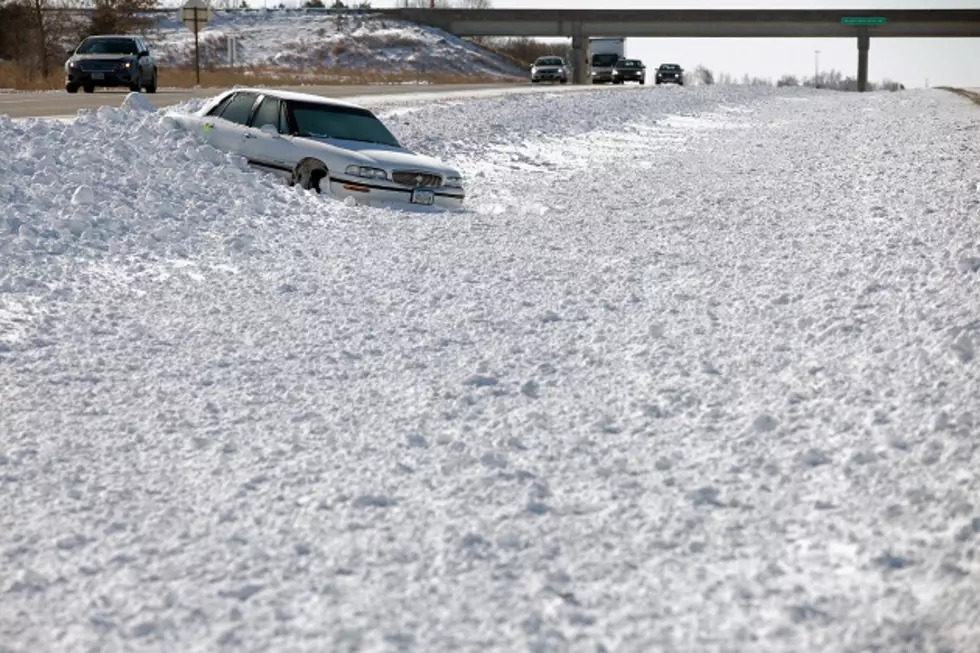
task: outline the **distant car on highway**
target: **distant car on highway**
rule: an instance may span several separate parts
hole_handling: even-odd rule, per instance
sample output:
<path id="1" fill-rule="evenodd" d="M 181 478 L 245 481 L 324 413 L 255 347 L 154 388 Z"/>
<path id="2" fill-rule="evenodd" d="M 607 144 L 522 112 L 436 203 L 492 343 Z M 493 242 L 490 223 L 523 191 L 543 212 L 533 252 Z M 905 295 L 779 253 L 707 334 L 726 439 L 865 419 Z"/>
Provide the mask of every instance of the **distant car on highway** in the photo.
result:
<path id="1" fill-rule="evenodd" d="M 279 176 L 288 182 L 342 201 L 350 199 L 359 204 L 388 208 L 432 207 L 446 209 L 460 209 L 464 200 L 464 191 L 460 172 L 436 159 L 416 153 L 403 146 L 374 113 L 358 105 L 315 95 L 261 88 L 238 88 L 221 93 L 192 114 L 169 111 L 167 115 L 217 149 L 244 157 L 250 166 Z"/>
<path id="2" fill-rule="evenodd" d="M 684 71 L 680 65 L 673 63 L 663 63 L 657 68 L 655 79 L 656 84 L 672 83 L 684 86 Z"/>
<path id="3" fill-rule="evenodd" d="M 70 93 L 76 93 L 80 87 L 87 93 L 93 93 L 96 87 L 126 87 L 131 91 L 144 90 L 148 93 L 156 93 L 158 81 L 158 68 L 146 42 L 138 36 L 120 35 L 99 35 L 86 37 L 75 49 L 65 64 L 65 88 Z"/>
<path id="4" fill-rule="evenodd" d="M 645 84 L 645 72 L 646 68 L 641 60 L 633 59 L 620 59 L 615 65 L 613 72 L 613 83 L 618 84 L 622 84 L 628 81 L 633 81 L 637 82 L 641 85 Z"/>
<path id="5" fill-rule="evenodd" d="M 556 56 L 541 56 L 531 65 L 531 82 L 536 83 L 545 81 L 558 82 L 563 84 L 567 83 L 569 76 L 569 70 L 563 58 Z"/>

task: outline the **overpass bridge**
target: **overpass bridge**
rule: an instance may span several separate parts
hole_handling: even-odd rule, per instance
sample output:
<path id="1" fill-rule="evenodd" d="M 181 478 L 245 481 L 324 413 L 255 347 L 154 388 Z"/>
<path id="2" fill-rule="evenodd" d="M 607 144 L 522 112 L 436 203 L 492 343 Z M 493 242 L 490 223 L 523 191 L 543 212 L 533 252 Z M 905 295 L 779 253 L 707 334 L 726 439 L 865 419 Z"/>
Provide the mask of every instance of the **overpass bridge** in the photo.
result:
<path id="1" fill-rule="evenodd" d="M 871 38 L 946 38 L 980 37 L 980 9 L 874 9 L 795 10 L 787 9 L 759 10 L 646 10 L 610 9 L 588 10 L 534 9 L 452 9 L 401 8 L 371 10 L 392 18 L 433 26 L 458 36 L 539 37 L 566 37 L 572 40 L 574 72 L 573 83 L 586 83 L 588 38 L 592 36 L 718 38 L 856 38 L 858 57 L 858 90 L 867 90 L 868 60 Z"/>

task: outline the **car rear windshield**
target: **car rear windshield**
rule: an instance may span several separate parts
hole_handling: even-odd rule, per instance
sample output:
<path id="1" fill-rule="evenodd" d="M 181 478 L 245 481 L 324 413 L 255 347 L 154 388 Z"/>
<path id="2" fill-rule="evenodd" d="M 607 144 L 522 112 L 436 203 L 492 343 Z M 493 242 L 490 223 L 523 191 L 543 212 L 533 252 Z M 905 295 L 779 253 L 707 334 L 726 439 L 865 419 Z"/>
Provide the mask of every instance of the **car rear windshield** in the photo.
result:
<path id="1" fill-rule="evenodd" d="M 290 104 L 298 135 L 374 143 L 397 147 L 401 146 L 395 137 L 373 113 L 363 109 L 325 105 L 309 102 L 291 101 Z"/>
<path id="2" fill-rule="evenodd" d="M 618 54 L 595 54 L 592 58 L 592 66 L 614 66 L 619 59 Z"/>
<path id="3" fill-rule="evenodd" d="M 563 62 L 560 58 L 547 58 L 545 59 L 539 59 L 536 65 L 545 66 L 561 66 Z"/>
<path id="4" fill-rule="evenodd" d="M 101 54 L 120 55 L 137 54 L 137 49 L 136 44 L 132 39 L 120 38 L 101 38 L 97 39 L 87 39 L 81 43 L 75 54 Z"/>

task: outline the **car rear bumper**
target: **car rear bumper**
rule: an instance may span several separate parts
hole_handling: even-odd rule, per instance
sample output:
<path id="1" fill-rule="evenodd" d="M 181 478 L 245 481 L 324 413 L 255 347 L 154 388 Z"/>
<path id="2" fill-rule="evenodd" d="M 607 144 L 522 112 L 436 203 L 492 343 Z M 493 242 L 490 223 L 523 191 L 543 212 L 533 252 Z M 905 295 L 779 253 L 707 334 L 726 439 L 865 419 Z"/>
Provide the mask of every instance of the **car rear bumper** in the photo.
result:
<path id="1" fill-rule="evenodd" d="M 328 194 L 332 197 L 342 201 L 352 198 L 357 204 L 381 208 L 405 209 L 423 211 L 427 209 L 455 210 L 462 209 L 465 195 L 462 190 L 424 188 L 419 190 L 432 192 L 432 204 L 412 203 L 414 189 L 408 188 L 404 189 L 384 186 L 370 182 L 350 180 L 331 176 Z"/>

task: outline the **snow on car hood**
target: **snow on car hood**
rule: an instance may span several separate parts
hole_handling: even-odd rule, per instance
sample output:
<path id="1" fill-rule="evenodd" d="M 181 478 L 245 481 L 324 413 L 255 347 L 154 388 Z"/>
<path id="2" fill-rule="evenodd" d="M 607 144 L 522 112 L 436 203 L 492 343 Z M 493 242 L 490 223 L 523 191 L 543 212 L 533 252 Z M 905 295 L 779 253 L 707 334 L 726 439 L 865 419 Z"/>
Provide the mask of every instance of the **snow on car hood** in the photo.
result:
<path id="1" fill-rule="evenodd" d="M 323 143 L 356 153 L 365 159 L 363 165 L 377 164 L 379 167 L 402 168 L 431 171 L 446 176 L 459 176 L 459 171 L 446 165 L 437 159 L 416 153 L 408 149 L 375 143 L 331 138 L 302 137 L 309 140 Z"/>

